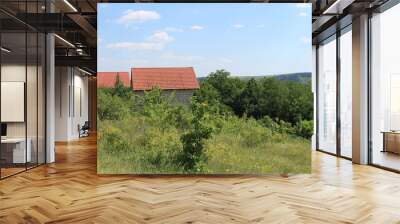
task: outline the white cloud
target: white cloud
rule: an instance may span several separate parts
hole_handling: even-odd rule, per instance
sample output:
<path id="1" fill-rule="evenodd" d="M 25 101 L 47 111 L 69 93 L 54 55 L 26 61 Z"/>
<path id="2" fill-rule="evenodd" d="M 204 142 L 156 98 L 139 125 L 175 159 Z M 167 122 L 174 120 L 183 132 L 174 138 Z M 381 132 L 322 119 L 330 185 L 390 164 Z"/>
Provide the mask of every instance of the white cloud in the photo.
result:
<path id="1" fill-rule="evenodd" d="M 257 25 L 257 28 L 264 28 L 266 26 L 264 24 L 261 24 Z"/>
<path id="2" fill-rule="evenodd" d="M 309 37 L 304 36 L 302 37 L 301 38 L 301 42 L 305 43 L 306 44 L 311 44 L 311 38 Z"/>
<path id="3" fill-rule="evenodd" d="M 234 27 L 232 28 L 239 29 L 244 28 L 244 25 L 240 24 L 235 24 L 231 26 Z"/>
<path id="4" fill-rule="evenodd" d="M 170 42 L 174 40 L 175 39 L 166 32 L 164 31 L 158 31 L 160 32 L 156 32 L 148 38 L 149 41 L 154 42 L 162 43 L 166 43 Z"/>
<path id="5" fill-rule="evenodd" d="M 300 12 L 299 15 L 300 16 L 304 17 L 308 15 L 306 12 Z"/>
<path id="6" fill-rule="evenodd" d="M 170 32 L 183 32 L 184 30 L 180 28 L 172 27 L 168 27 L 164 28 L 165 31 Z"/>
<path id="7" fill-rule="evenodd" d="M 309 3 L 297 3 L 296 2 L 295 7 L 300 8 L 310 8 L 311 6 L 311 4 Z"/>
<path id="8" fill-rule="evenodd" d="M 141 23 L 152 20 L 156 20 L 160 19 L 161 16 L 155 11 L 137 10 L 127 10 L 123 13 L 125 14 L 119 18 L 118 18 L 117 22 L 123 24 L 137 23 Z"/>
<path id="9" fill-rule="evenodd" d="M 202 30 L 205 28 L 202 26 L 198 25 L 194 25 L 189 28 L 192 30 Z"/>
<path id="10" fill-rule="evenodd" d="M 107 48 L 118 49 L 140 50 L 162 50 L 165 46 L 168 43 L 174 41 L 174 38 L 164 31 L 158 31 L 160 32 L 156 32 L 149 37 L 148 36 L 147 41 L 139 42 L 119 42 L 111 43 L 106 45 Z"/>

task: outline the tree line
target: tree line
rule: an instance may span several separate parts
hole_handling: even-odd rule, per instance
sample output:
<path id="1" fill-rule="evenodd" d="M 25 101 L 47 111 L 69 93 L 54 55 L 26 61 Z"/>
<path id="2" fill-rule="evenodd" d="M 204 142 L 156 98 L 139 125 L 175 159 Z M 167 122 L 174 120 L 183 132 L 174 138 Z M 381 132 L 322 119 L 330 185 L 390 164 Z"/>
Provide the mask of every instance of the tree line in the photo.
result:
<path id="1" fill-rule="evenodd" d="M 257 80 L 253 78 L 249 80 L 245 80 L 231 76 L 229 72 L 224 70 L 218 70 L 209 74 L 206 79 L 202 80 L 200 89 L 193 95 L 201 102 L 217 105 L 222 113 L 232 113 L 240 117 L 252 117 L 264 123 L 271 128 L 277 128 L 293 134 L 296 134 L 306 138 L 311 137 L 313 132 L 313 96 L 310 82 L 304 83 L 287 80 L 279 80 L 272 77 L 265 77 Z"/>

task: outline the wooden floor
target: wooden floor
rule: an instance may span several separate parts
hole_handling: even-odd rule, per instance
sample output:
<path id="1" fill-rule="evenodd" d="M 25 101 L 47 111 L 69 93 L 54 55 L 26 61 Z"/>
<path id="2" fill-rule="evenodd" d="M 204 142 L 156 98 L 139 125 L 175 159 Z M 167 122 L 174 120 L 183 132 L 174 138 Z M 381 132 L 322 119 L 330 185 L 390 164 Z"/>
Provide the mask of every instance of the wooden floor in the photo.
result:
<path id="1" fill-rule="evenodd" d="M 393 153 L 389 152 L 382 152 L 378 150 L 375 150 L 373 156 L 373 160 L 374 164 L 375 164 L 393 169 L 398 170 L 400 170 L 400 155 L 398 154 Z"/>
<path id="2" fill-rule="evenodd" d="M 348 161 L 317 152 L 313 152 L 313 174 L 284 177 L 273 176 L 253 177 L 249 176 L 223 177 L 155 177 L 121 176 L 96 176 L 96 140 L 92 137 L 78 142 L 57 145 L 56 163 L 40 167 L 4 180 L 0 181 L 0 223 L 164 223 L 315 223 L 400 223 L 400 175 L 372 167 L 353 165 Z"/>

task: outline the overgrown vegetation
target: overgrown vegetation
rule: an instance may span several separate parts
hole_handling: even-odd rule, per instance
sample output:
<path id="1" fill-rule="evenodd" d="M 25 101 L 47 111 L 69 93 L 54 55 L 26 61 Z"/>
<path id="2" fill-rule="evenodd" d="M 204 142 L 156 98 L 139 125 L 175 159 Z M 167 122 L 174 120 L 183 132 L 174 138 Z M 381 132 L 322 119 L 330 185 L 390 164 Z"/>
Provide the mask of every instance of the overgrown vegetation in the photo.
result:
<path id="1" fill-rule="evenodd" d="M 221 70 L 210 74 L 206 79 L 201 82 L 201 87 L 192 98 L 190 106 L 180 105 L 174 102 L 174 95 L 165 96 L 160 89 L 156 88 L 141 95 L 135 94 L 128 88 L 124 87 L 118 79 L 113 89 L 98 89 L 98 173 L 135 173 L 139 174 L 174 173 L 247 173 L 255 174 L 270 173 L 301 173 L 310 172 L 310 139 L 312 132 L 312 96 L 309 84 L 278 80 L 269 78 L 244 80 L 230 77 L 228 72 Z"/>

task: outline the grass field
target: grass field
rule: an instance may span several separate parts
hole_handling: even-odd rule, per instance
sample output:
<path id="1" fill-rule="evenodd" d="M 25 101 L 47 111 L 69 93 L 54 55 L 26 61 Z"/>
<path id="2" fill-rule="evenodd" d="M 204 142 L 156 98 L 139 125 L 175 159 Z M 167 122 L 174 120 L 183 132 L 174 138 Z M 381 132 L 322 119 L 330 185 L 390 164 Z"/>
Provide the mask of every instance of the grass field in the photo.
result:
<path id="1" fill-rule="evenodd" d="M 311 168 L 311 162 L 310 141 L 299 137 L 273 132 L 262 126 L 256 121 L 252 119 L 241 119 L 234 117 L 230 117 L 220 122 L 220 129 L 209 139 L 205 141 L 205 154 L 206 160 L 203 165 L 204 169 L 200 173 L 209 174 L 266 174 L 309 173 Z M 162 128 L 147 121 L 145 117 L 138 116 L 119 121 L 102 121 L 99 128 L 98 151 L 98 173 L 107 174 L 183 174 L 187 173 L 177 162 L 178 155 L 182 150 L 182 144 L 180 138 L 182 130 L 171 126 Z"/>
<path id="2" fill-rule="evenodd" d="M 295 126 L 281 120 L 274 120 L 267 116 L 257 120 L 251 117 L 236 115 L 219 101 L 211 100 L 201 101 L 199 96 L 191 98 L 191 105 L 184 105 L 175 101 L 174 95 L 164 96 L 161 90 L 157 88 L 147 92 L 143 96 L 134 94 L 130 89 L 124 87 L 117 83 L 114 89 L 98 89 L 98 142 L 97 171 L 101 174 L 283 174 L 310 173 L 311 167 L 311 160 L 310 141 L 304 135 L 304 130 L 312 129 L 312 123 L 299 123 Z"/>

